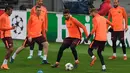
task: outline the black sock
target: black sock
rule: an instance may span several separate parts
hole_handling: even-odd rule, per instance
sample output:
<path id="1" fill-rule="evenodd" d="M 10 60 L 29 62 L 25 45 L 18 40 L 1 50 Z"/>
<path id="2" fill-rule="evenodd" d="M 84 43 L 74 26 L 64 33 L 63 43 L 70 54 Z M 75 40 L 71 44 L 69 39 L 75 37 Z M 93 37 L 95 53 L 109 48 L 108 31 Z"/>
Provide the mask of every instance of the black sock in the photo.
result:
<path id="1" fill-rule="evenodd" d="M 103 56 L 102 55 L 102 51 L 98 49 L 97 53 L 100 59 L 101 64 L 104 65 L 105 65 Z"/>
<path id="2" fill-rule="evenodd" d="M 116 53 L 116 41 L 114 40 L 112 40 L 112 45 L 113 43 L 112 47 L 113 49 L 113 53 Z"/>
<path id="3" fill-rule="evenodd" d="M 35 43 L 32 43 L 30 46 L 30 50 L 34 50 Z"/>
<path id="4" fill-rule="evenodd" d="M 122 47 L 123 53 L 124 54 L 126 54 L 126 48 L 124 40 L 121 40 Z"/>
<path id="5" fill-rule="evenodd" d="M 43 47 L 43 45 L 39 45 L 39 51 L 42 51 Z"/>
<path id="6" fill-rule="evenodd" d="M 63 51 L 67 48 L 63 45 L 62 45 L 59 50 L 58 53 L 57 58 L 57 62 L 60 62 L 61 58 L 63 54 Z"/>
<path id="7" fill-rule="evenodd" d="M 88 50 L 88 54 L 92 57 L 94 55 L 92 51 L 93 51 L 93 48 L 89 48 Z"/>
<path id="8" fill-rule="evenodd" d="M 77 46 L 75 45 L 76 46 L 72 46 L 70 47 L 73 55 L 76 61 L 77 59 L 78 61 L 78 57 L 77 52 L 75 47 Z"/>

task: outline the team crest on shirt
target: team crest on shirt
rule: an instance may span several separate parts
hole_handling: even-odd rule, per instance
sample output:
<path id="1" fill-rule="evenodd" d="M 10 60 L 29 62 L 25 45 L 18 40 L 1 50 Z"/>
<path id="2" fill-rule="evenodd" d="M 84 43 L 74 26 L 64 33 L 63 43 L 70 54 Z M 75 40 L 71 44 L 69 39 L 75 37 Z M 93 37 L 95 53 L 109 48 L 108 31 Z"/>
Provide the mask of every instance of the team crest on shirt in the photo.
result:
<path id="1" fill-rule="evenodd" d="M 72 22 L 70 22 L 69 26 L 72 26 Z"/>
<path id="2" fill-rule="evenodd" d="M 71 26 L 72 26 L 71 22 L 70 25 Z"/>
<path id="3" fill-rule="evenodd" d="M 43 21 L 43 19 L 40 20 Z"/>
<path id="4" fill-rule="evenodd" d="M 118 11 L 118 13 L 121 13 L 121 11 Z"/>

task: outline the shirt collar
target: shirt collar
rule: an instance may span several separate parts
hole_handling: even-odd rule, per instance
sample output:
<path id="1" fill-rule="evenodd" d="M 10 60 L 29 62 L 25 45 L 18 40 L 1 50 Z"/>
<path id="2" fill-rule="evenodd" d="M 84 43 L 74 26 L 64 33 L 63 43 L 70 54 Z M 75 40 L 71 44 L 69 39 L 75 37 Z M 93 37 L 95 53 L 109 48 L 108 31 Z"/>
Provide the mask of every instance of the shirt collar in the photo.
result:
<path id="1" fill-rule="evenodd" d="M 5 11 L 4 14 L 5 15 L 8 17 L 9 16 Z"/>
<path id="2" fill-rule="evenodd" d="M 95 17 L 100 16 L 99 14 L 96 14 Z"/>

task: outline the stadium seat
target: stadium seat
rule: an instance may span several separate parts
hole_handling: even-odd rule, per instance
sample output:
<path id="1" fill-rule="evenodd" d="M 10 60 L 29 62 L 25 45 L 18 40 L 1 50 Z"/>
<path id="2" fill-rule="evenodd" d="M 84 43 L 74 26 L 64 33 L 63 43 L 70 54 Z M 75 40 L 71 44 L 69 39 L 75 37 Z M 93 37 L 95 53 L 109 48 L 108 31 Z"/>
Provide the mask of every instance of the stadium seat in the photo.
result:
<path id="1" fill-rule="evenodd" d="M 94 6 L 93 5 L 93 1 L 95 0 L 79 0 L 81 1 L 78 0 L 76 1 L 63 1 L 64 3 L 64 7 L 67 9 L 69 9 L 71 14 L 89 14 L 89 8 L 93 8 Z"/>

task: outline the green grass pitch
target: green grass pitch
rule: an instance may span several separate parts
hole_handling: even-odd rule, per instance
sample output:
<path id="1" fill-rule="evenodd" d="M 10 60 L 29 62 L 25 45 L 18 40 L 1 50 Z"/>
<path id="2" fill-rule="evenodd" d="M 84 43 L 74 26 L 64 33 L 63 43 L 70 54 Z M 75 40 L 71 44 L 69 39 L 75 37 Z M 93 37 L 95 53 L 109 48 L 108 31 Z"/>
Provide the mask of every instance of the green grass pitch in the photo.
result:
<path id="1" fill-rule="evenodd" d="M 58 68 L 51 68 L 50 65 L 42 65 L 41 62 L 42 61 L 37 55 L 38 46 L 35 44 L 34 56 L 33 57 L 31 60 L 28 60 L 27 57 L 29 54 L 29 48 L 24 49 L 16 58 L 13 64 L 8 63 L 10 69 L 8 70 L 1 70 L 0 68 L 0 73 L 37 73 L 38 70 L 42 70 L 45 73 L 129 73 L 130 71 L 130 48 L 127 49 L 128 60 L 126 61 L 123 60 L 123 58 L 122 49 L 120 48 L 117 49 L 117 59 L 115 60 L 108 60 L 108 57 L 112 55 L 112 51 L 111 47 L 106 47 L 104 52 L 103 53 L 103 54 L 105 61 L 107 69 L 107 71 L 106 72 L 102 72 L 101 69 L 101 64 L 97 55 L 96 50 L 93 50 L 96 52 L 94 52 L 98 59 L 93 67 L 90 67 L 90 63 L 91 59 L 87 53 L 88 45 L 79 45 L 77 48 L 79 58 L 80 62 L 79 67 L 76 69 L 71 70 L 73 71 L 66 71 L 64 65 L 69 62 L 72 63 L 74 63 L 74 59 L 70 49 L 66 49 L 64 52 L 63 56 L 60 63 L 60 67 Z M 50 41 L 49 46 L 48 61 L 53 64 L 54 64 L 57 56 L 57 53 L 61 44 L 62 43 L 55 43 L 51 42 Z M 0 39 L 0 64 L 2 64 L 6 50 L 5 50 L 3 42 L 2 43 Z M 23 42 L 24 41 L 20 41 L 16 40 L 14 42 L 14 47 L 15 49 L 19 47 Z"/>

